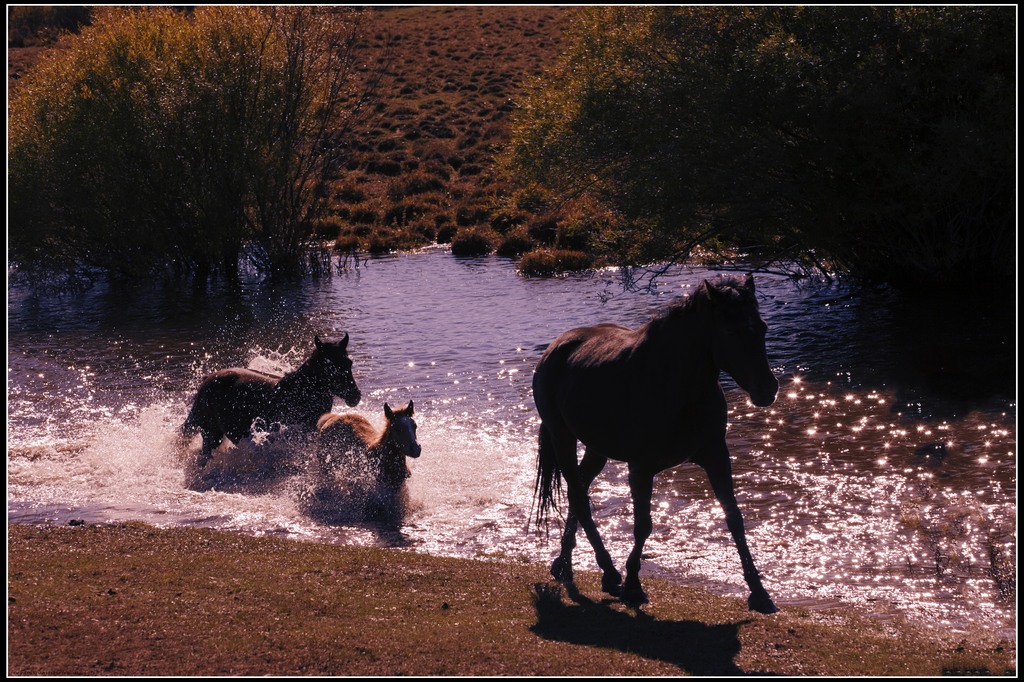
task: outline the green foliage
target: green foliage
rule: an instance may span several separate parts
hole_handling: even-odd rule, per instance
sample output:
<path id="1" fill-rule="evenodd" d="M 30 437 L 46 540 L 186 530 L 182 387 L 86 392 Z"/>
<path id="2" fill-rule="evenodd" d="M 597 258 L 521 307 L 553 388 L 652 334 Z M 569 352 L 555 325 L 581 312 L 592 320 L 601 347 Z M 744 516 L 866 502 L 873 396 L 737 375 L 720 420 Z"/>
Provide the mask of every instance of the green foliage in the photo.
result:
<path id="1" fill-rule="evenodd" d="M 203 6 L 188 14 L 167 9 L 97 9 L 94 22 L 38 66 L 12 102 L 9 117 L 9 257 L 24 271 L 67 275 L 99 271 L 132 278 L 167 269 L 204 275 L 216 268 L 234 275 L 243 256 L 262 273 L 285 274 L 303 268 L 311 227 L 321 214 L 327 179 L 339 166 L 350 124 L 361 111 L 366 92 L 354 77 L 354 43 L 360 32 L 356 13 L 346 10 Z"/>
<path id="2" fill-rule="evenodd" d="M 566 56 L 523 103 L 502 165 L 530 196 L 539 197 L 538 185 L 556 202 L 598 201 L 622 217 L 605 236 L 622 262 L 685 258 L 694 247 L 715 239 L 747 251 L 904 285 L 1009 280 L 1015 272 L 1015 12 L 1005 7 L 836 7 L 602 7 L 583 10 L 568 31 Z"/>

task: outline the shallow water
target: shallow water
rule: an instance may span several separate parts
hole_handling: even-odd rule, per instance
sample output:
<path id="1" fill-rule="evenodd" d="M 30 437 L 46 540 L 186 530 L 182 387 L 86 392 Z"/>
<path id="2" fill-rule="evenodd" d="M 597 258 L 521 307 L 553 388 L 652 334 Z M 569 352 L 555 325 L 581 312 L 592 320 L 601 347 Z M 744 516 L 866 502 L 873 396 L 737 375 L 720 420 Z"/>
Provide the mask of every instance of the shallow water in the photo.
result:
<path id="1" fill-rule="evenodd" d="M 530 526 L 538 422 L 531 395 L 532 369 L 546 344 L 569 327 L 605 320 L 635 326 L 713 273 L 697 268 L 666 273 L 649 292 L 624 292 L 617 271 L 550 279 L 522 278 L 507 259 L 459 259 L 438 248 L 422 252 L 352 262 L 328 278 L 274 289 L 255 282 L 182 296 L 158 287 L 135 293 L 100 287 L 80 295 L 38 296 L 16 286 L 8 291 L 8 520 L 35 522 L 142 520 L 160 526 L 201 526 L 324 542 L 396 546 L 449 556 L 551 559 L 557 552 L 557 527 L 548 535 Z M 1013 316 L 973 306 L 909 303 L 888 292 L 852 292 L 836 285 L 800 286 L 778 275 L 756 277 L 771 362 L 783 386 L 772 408 L 754 408 L 727 377 L 722 378 L 730 403 L 729 443 L 749 541 L 767 588 L 781 607 L 851 604 L 885 618 L 899 614 L 945 630 L 977 625 L 1015 639 L 1016 511 L 1016 343 Z M 363 400 L 356 410 L 380 426 L 385 400 L 397 408 L 414 399 L 423 455 L 410 463 L 409 506 L 397 524 L 361 520 L 342 496 L 327 497 L 334 509 L 312 504 L 303 450 L 281 442 L 246 442 L 217 454 L 205 479 L 197 476 L 175 439 L 192 393 L 205 372 L 225 366 L 246 366 L 282 374 L 309 354 L 314 334 L 333 338 L 347 332 Z M 701 469 L 684 464 L 656 479 L 653 534 L 646 545 L 644 574 L 697 584 L 723 594 L 746 595 L 735 549 Z M 632 543 L 632 517 L 623 467 L 611 463 L 593 486 L 596 517 L 617 565 L 622 565 Z M 597 568 L 582 537 L 575 559 L 584 570 Z"/>

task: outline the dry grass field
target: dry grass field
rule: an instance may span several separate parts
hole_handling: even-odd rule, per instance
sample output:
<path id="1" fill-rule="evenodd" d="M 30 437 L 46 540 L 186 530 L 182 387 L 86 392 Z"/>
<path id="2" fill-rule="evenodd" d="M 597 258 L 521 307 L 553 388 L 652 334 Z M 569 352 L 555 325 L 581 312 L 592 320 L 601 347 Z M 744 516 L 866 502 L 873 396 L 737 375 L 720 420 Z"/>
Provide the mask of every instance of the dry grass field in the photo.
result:
<path id="1" fill-rule="evenodd" d="M 648 580 L 652 603 L 637 611 L 601 594 L 598 575 L 579 571 L 577 591 L 552 583 L 544 566 L 519 562 L 447 559 L 394 549 L 342 547 L 200 529 L 160 530 L 140 524 L 60 526 L 14 525 L 8 527 L 8 674 L 16 676 L 263 675 L 623 676 L 714 675 L 909 676 L 1014 674 L 1016 645 L 981 634 L 926 632 L 901 622 L 873 620 L 848 607 L 817 611 L 787 607 L 770 617 L 748 611 L 743 599 L 714 596 L 699 589 Z"/>
<path id="2" fill-rule="evenodd" d="M 420 7 L 383 9 L 376 12 L 371 48 L 378 51 L 388 42 L 394 50 L 377 114 L 366 129 L 358 131 L 354 153 L 347 169 L 335 182 L 332 202 L 340 233 L 339 247 L 379 252 L 456 239 L 459 231 L 476 232 L 497 249 L 498 239 L 523 223 L 527 217 L 509 215 L 497 209 L 506 188 L 490 175 L 495 153 L 508 137 L 510 117 L 525 81 L 557 58 L 563 23 L 571 9 L 527 7 Z"/>

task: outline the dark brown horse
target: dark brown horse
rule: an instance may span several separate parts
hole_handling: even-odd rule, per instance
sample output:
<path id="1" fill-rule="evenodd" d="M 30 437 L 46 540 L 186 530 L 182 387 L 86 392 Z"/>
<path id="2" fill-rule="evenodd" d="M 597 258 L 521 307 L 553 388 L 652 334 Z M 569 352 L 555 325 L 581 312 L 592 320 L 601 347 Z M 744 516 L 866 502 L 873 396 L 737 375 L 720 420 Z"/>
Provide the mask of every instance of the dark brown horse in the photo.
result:
<path id="1" fill-rule="evenodd" d="M 318 336 L 314 338 L 315 350 L 299 368 L 279 378 L 243 368 L 233 368 L 216 371 L 205 378 L 199 387 L 190 412 L 182 428 L 183 436 L 190 437 L 198 432 L 202 437 L 202 444 L 197 463 L 200 469 L 206 466 L 213 451 L 226 437 L 234 442 L 253 435 L 254 424 L 272 429 L 282 427 L 312 434 L 321 415 L 332 410 L 334 396 L 342 398 L 349 406 L 356 406 L 362 397 L 352 374 L 352 362 L 347 353 L 349 338 L 347 333 L 339 342 L 321 341 Z"/>
<path id="2" fill-rule="evenodd" d="M 569 505 L 560 553 L 550 568 L 555 579 L 572 582 L 571 558 L 579 523 L 593 547 L 603 575 L 601 588 L 628 603 L 639 604 L 648 601 L 638 577 L 644 543 L 652 531 L 651 504 L 654 475 L 689 460 L 705 469 L 740 555 L 744 577 L 750 589 L 749 608 L 765 613 L 777 611 L 759 576 L 746 541 L 743 521 L 734 493 L 729 452 L 726 443 L 727 404 L 719 382 L 720 370 L 729 373 L 757 407 L 773 404 L 779 385 L 769 366 L 765 348 L 766 326 L 759 315 L 752 276 L 744 280 L 725 278 L 715 284 L 705 281 L 692 295 L 673 304 L 665 313 L 636 330 L 608 323 L 575 329 L 561 335 L 545 350 L 533 378 L 534 399 L 541 419 L 537 480 L 538 522 L 544 522 L 555 503 L 562 477 L 565 481 Z M 604 545 L 592 516 L 588 489 L 609 458 L 626 462 L 634 510 L 634 547 L 626 562 L 625 585 Z M 577 463 L 577 439 L 586 447 L 582 460 Z"/>

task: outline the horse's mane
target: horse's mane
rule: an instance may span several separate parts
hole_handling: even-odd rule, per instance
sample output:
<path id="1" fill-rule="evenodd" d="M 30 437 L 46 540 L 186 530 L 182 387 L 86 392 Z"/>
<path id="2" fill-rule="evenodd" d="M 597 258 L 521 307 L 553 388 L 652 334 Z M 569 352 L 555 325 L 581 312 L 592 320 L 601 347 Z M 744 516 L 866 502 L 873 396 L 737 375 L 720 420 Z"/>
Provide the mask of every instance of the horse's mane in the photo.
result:
<path id="1" fill-rule="evenodd" d="M 310 381 L 319 388 L 323 386 L 324 380 L 320 374 L 314 370 L 325 354 L 318 346 L 303 361 L 298 367 L 285 373 L 278 381 L 278 386 L 284 388 L 294 385 L 304 378 Z"/>
<path id="2" fill-rule="evenodd" d="M 685 317 L 691 313 L 705 310 L 711 303 L 711 296 L 703 283 L 692 292 L 676 299 L 662 308 L 648 323 L 652 327 L 659 327 L 667 323 L 673 322 Z M 756 299 L 750 289 L 745 286 L 744 278 L 736 276 L 724 275 L 714 280 L 704 280 L 715 292 L 716 298 L 725 299 L 735 302 L 747 300 L 756 303 Z"/>
<path id="3" fill-rule="evenodd" d="M 376 446 L 386 430 L 386 426 L 379 432 L 364 416 L 354 413 L 332 413 L 321 417 L 317 427 L 322 431 L 339 423 L 347 426 L 352 436 L 361 441 L 364 446 L 368 448 Z M 343 425 L 335 428 L 345 429 Z"/>
<path id="4" fill-rule="evenodd" d="M 387 424 L 379 431 L 367 420 L 359 415 L 352 415 L 352 418 L 345 419 L 351 427 L 355 435 L 364 443 L 367 448 L 373 448 L 379 445 L 383 437 L 387 430 Z"/>

